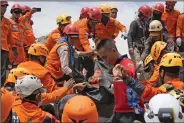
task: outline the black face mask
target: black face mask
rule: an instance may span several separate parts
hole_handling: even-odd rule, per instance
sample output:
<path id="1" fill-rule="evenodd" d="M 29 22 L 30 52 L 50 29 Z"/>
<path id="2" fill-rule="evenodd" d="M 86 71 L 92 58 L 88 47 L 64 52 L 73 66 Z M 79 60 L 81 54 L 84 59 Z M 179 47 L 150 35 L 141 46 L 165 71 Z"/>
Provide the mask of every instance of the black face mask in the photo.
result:
<path id="1" fill-rule="evenodd" d="M 108 23 L 109 17 L 102 14 L 102 17 L 101 22 L 105 25 Z"/>
<path id="2" fill-rule="evenodd" d="M 162 14 L 154 13 L 153 14 L 153 20 L 161 20 L 161 18 Z"/>

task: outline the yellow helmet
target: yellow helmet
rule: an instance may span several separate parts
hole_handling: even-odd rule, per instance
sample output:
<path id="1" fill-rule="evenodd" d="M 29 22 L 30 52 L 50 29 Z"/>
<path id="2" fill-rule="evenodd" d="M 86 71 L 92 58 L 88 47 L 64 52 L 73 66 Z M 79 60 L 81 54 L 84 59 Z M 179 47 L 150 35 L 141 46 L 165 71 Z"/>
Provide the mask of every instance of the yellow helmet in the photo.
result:
<path id="1" fill-rule="evenodd" d="M 162 41 L 158 41 L 154 43 L 151 49 L 151 55 L 154 60 L 157 61 L 159 57 L 160 56 L 162 51 L 166 48 L 167 45 L 168 44 Z"/>
<path id="2" fill-rule="evenodd" d="M 168 93 L 174 96 L 179 102 L 180 106 L 184 107 L 184 91 L 182 90 L 176 89 L 178 90 L 172 90 Z"/>
<path id="3" fill-rule="evenodd" d="M 111 7 L 109 5 L 105 4 L 101 4 L 99 7 L 101 11 L 101 13 L 110 13 L 111 11 Z"/>
<path id="4" fill-rule="evenodd" d="M 26 75 L 30 75 L 31 74 L 27 69 L 23 68 L 15 68 L 11 70 L 8 76 L 7 81 L 5 84 L 8 82 L 15 83 L 17 79 L 21 77 Z"/>
<path id="5" fill-rule="evenodd" d="M 181 55 L 180 55 L 176 53 L 169 53 L 165 54 L 162 58 L 160 64 L 160 68 L 161 66 L 166 67 L 182 67 L 183 66 L 182 63 L 182 59 Z"/>
<path id="6" fill-rule="evenodd" d="M 29 54 L 37 56 L 43 56 L 47 57 L 47 56 L 49 52 L 47 48 L 44 44 L 35 43 L 31 45 L 28 51 L 28 55 Z"/>
<path id="7" fill-rule="evenodd" d="M 149 31 L 160 31 L 164 28 L 163 27 L 160 21 L 156 20 L 153 20 L 149 25 Z"/>
<path id="8" fill-rule="evenodd" d="M 115 6 L 111 6 L 111 10 L 114 9 L 116 9 L 118 12 L 118 8 Z"/>
<path id="9" fill-rule="evenodd" d="M 152 61 L 153 61 L 153 59 L 151 55 L 150 54 L 145 58 L 144 63 L 145 67 L 147 65 Z"/>
<path id="10" fill-rule="evenodd" d="M 59 24 L 71 24 L 72 23 L 71 18 L 73 17 L 66 15 L 68 14 L 62 14 L 58 16 L 56 20 L 56 23 Z"/>

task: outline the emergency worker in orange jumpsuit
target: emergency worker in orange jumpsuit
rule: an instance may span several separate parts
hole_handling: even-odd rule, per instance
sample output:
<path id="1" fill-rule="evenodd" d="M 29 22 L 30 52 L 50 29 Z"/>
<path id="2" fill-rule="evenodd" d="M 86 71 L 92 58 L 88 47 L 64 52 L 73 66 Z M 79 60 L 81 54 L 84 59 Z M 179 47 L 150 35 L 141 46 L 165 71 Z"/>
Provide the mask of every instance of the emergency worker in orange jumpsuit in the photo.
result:
<path id="1" fill-rule="evenodd" d="M 22 15 L 26 17 L 24 23 L 25 21 L 24 26 L 26 34 L 26 44 L 27 48 L 26 46 L 25 48 L 26 54 L 28 50 L 31 45 L 31 44 L 35 43 L 35 38 L 31 22 L 32 20 L 31 19 L 32 15 L 31 12 L 31 8 L 28 6 L 24 5 L 23 7 L 22 5 Z"/>
<path id="2" fill-rule="evenodd" d="M 162 84 L 160 87 L 156 88 L 149 86 L 151 85 L 146 85 L 146 86 L 142 84 L 128 76 L 123 68 L 119 65 L 116 66 L 113 71 L 113 75 L 118 78 L 119 78 L 118 80 L 123 82 L 128 86 L 131 88 L 140 95 L 140 96 L 143 100 L 148 101 L 155 95 L 161 93 L 167 93 L 172 90 L 175 89 L 184 90 L 184 83 L 181 81 L 180 80 L 178 76 L 179 76 L 179 72 L 181 67 L 183 67 L 182 64 L 182 60 L 180 55 L 176 53 L 168 53 L 163 56 L 161 61 L 160 64 L 159 73 L 160 71 L 160 77 Z"/>
<path id="3" fill-rule="evenodd" d="M 46 62 L 45 67 L 49 72 L 54 80 L 60 85 L 62 86 L 62 85 L 61 81 L 62 83 L 64 80 L 68 80 L 73 77 L 72 70 L 69 65 L 74 66 L 74 54 L 75 50 L 73 49 L 74 43 L 78 40 L 79 36 L 79 31 L 77 27 L 73 24 L 68 24 L 64 29 L 63 33 L 64 35 L 61 40 L 58 41 L 54 46 L 47 57 L 47 61 Z"/>
<path id="4" fill-rule="evenodd" d="M 11 24 L 12 24 L 10 20 L 5 17 L 4 16 L 5 13 L 8 6 L 8 2 L 6 1 L 1 1 L 1 85 L 3 85 L 5 81 L 6 77 L 6 72 L 8 60 L 9 51 L 10 49 L 9 50 L 9 45 L 11 45 L 12 41 L 10 38 L 11 36 Z"/>
<path id="5" fill-rule="evenodd" d="M 16 122 L 39 122 L 46 123 L 59 123 L 59 122 L 54 116 L 47 112 L 43 111 L 40 107 L 40 104 L 41 106 L 43 100 L 42 98 L 42 94 L 46 92 L 46 91 L 43 86 L 43 85 L 40 80 L 35 76 L 31 75 L 27 75 L 20 78 L 18 79 L 15 84 L 15 89 L 16 93 L 20 98 L 22 100 L 21 104 L 14 107 L 13 108 L 13 120 Z"/>
<path id="6" fill-rule="evenodd" d="M 169 34 L 171 38 L 175 41 L 176 39 L 176 33 L 177 21 L 178 17 L 180 14 L 180 12 L 179 11 L 174 9 L 175 5 L 177 2 L 178 1 L 174 1 L 175 0 L 171 1 L 166 1 L 166 7 L 164 13 L 162 15 L 162 20 L 165 24 Z"/>
<path id="7" fill-rule="evenodd" d="M 50 52 L 53 47 L 57 42 L 58 41 L 60 40 L 63 35 L 63 31 L 66 25 L 67 26 L 69 23 L 70 25 L 72 21 L 71 20 L 71 16 L 69 16 L 66 14 L 61 14 L 61 15 L 57 17 L 56 22 L 58 24 L 58 28 L 57 28 L 51 32 L 49 36 L 45 42 L 46 43 L 44 43 L 47 48 L 49 51 Z"/>
<path id="8" fill-rule="evenodd" d="M 4 123 L 11 123 L 12 119 L 12 107 L 14 102 L 14 98 L 12 94 L 5 89 L 3 88 L 1 88 L 1 115 L 0 113 L 1 117 L 1 122 Z"/>
<path id="9" fill-rule="evenodd" d="M 110 17 L 111 10 L 110 6 L 109 6 L 105 4 L 101 4 L 99 7 L 101 11 L 102 15 L 101 23 L 99 23 L 96 25 L 95 32 L 96 33 L 95 37 L 99 40 L 94 42 L 98 43 L 98 41 L 105 39 L 115 39 L 118 35 L 120 30 L 122 33 L 122 37 L 123 35 L 125 39 L 127 38 L 126 27 L 120 23 L 120 22 L 115 19 Z"/>
<path id="10" fill-rule="evenodd" d="M 80 22 L 83 18 L 87 18 L 88 14 L 88 13 L 90 9 L 89 7 L 83 7 L 80 12 L 80 16 L 79 19 L 74 23 L 76 23 Z"/>
<path id="11" fill-rule="evenodd" d="M 87 74 L 86 77 L 88 78 L 93 75 L 94 71 L 94 63 L 97 59 L 97 57 L 92 55 L 94 54 L 94 52 L 91 47 L 89 41 L 90 38 L 94 38 L 95 32 L 95 27 L 97 24 L 97 23 L 101 22 L 101 12 L 99 8 L 95 7 L 94 7 L 89 10 L 87 18 L 84 18 L 79 21 L 78 21 L 74 23 L 79 29 L 79 41 L 76 41 L 75 44 L 75 48 L 78 52 L 79 51 L 84 53 L 81 53 L 87 57 L 80 57 L 74 61 L 77 61 L 74 63 L 76 63 L 75 67 L 78 71 L 82 71 L 83 67 L 84 68 L 87 70 Z M 83 65 L 82 67 L 80 66 Z"/>
<path id="12" fill-rule="evenodd" d="M 178 16 L 176 31 L 176 35 L 177 39 L 176 40 L 176 44 L 177 44 L 179 48 L 179 52 L 184 52 L 184 13 Z"/>

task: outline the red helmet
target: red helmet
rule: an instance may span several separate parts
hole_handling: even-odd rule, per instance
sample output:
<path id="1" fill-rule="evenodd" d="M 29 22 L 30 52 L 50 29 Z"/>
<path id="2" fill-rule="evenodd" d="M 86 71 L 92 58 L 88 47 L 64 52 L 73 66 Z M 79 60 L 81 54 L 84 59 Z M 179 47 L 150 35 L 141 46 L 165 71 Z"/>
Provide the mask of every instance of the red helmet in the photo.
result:
<path id="1" fill-rule="evenodd" d="M 89 7 L 86 7 L 82 8 L 82 9 L 80 13 L 80 18 L 86 18 L 88 13 L 90 9 Z"/>
<path id="2" fill-rule="evenodd" d="M 91 19 L 98 21 L 101 21 L 102 16 L 101 11 L 99 8 L 95 7 L 94 7 L 90 9 L 88 13 L 88 17 Z"/>
<path id="3" fill-rule="evenodd" d="M 79 32 L 78 27 L 73 24 L 71 24 L 67 25 L 64 29 L 63 33 L 64 33 L 68 35 L 75 35 L 76 38 L 78 34 L 79 36 Z"/>
<path id="4" fill-rule="evenodd" d="M 6 1 L 1 1 L 1 5 L 7 5 L 8 7 L 8 2 Z"/>
<path id="5" fill-rule="evenodd" d="M 174 6 L 177 2 L 178 1 L 166 1 L 166 5 Z"/>
<path id="6" fill-rule="evenodd" d="M 152 15 L 152 10 L 148 5 L 144 5 L 140 7 L 138 11 L 139 12 L 143 14 L 144 16 L 149 17 Z"/>
<path id="7" fill-rule="evenodd" d="M 164 5 L 161 3 L 157 3 L 154 7 L 153 5 L 153 10 L 159 11 L 159 12 L 163 13 L 164 11 Z"/>
<path id="8" fill-rule="evenodd" d="M 23 9 L 21 10 L 25 12 L 26 11 L 30 11 L 32 9 L 28 6 L 25 5 L 21 7 Z"/>
<path id="9" fill-rule="evenodd" d="M 20 9 L 22 12 L 22 7 L 18 4 L 14 4 L 12 7 L 10 12 L 12 13 L 14 9 Z"/>

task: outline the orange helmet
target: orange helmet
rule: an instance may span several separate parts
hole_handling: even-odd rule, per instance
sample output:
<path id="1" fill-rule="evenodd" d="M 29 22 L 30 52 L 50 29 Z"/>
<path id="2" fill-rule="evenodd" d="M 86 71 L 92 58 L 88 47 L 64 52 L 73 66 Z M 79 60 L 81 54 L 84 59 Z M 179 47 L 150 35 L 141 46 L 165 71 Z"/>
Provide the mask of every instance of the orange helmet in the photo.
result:
<path id="1" fill-rule="evenodd" d="M 15 68 L 11 70 L 8 76 L 7 82 L 4 84 L 11 82 L 11 83 L 15 83 L 17 79 L 25 75 L 30 75 L 31 74 L 27 69 L 21 68 Z"/>
<path id="2" fill-rule="evenodd" d="M 64 33 L 71 36 L 72 37 L 79 37 L 79 31 L 78 27 L 73 24 L 71 24 L 67 25 L 64 29 L 63 33 Z"/>
<path id="3" fill-rule="evenodd" d="M 1 122 L 5 122 L 10 113 L 10 111 L 11 111 L 14 100 L 14 98 L 12 94 L 5 89 L 3 88 L 1 88 Z"/>
<path id="4" fill-rule="evenodd" d="M 18 4 L 14 4 L 11 9 L 10 11 L 12 14 L 14 10 L 17 9 L 21 11 L 22 11 L 22 7 Z"/>
<path id="5" fill-rule="evenodd" d="M 147 17 L 151 17 L 152 13 L 152 10 L 148 5 L 144 5 L 140 7 L 138 11 L 139 12 L 143 14 L 143 15 Z"/>
<path id="6" fill-rule="evenodd" d="M 82 18 L 86 18 L 88 13 L 90 9 L 89 7 L 83 7 L 80 13 L 80 17 Z"/>
<path id="7" fill-rule="evenodd" d="M 23 7 L 22 5 L 22 10 L 23 12 L 30 11 L 32 9 L 28 6 L 24 5 Z"/>
<path id="8" fill-rule="evenodd" d="M 36 56 L 43 56 L 47 57 L 47 56 L 49 52 L 47 48 L 44 44 L 35 43 L 31 45 L 28 51 L 28 54 Z"/>
<path id="9" fill-rule="evenodd" d="M 92 122 L 90 123 L 95 122 L 93 123 L 98 122 L 98 114 L 95 103 L 88 97 L 86 96 L 78 95 L 74 97 L 73 97 L 70 99 L 68 101 L 65 105 L 64 110 L 62 116 L 62 121 L 60 122 L 74 122 L 78 123 L 83 122 Z"/>
<path id="10" fill-rule="evenodd" d="M 0 1 L 1 5 L 5 5 L 8 6 L 9 5 L 7 1 L 1 1 L 1 3 Z"/>
<path id="11" fill-rule="evenodd" d="M 99 7 L 101 11 L 101 13 L 110 13 L 111 11 L 111 7 L 106 4 L 101 4 Z"/>
<path id="12" fill-rule="evenodd" d="M 163 13 L 164 11 L 164 5 L 161 3 L 157 3 L 154 7 L 153 5 L 153 10 L 159 11 L 159 12 Z"/>
<path id="13" fill-rule="evenodd" d="M 100 9 L 96 7 L 94 7 L 90 9 L 88 13 L 88 17 L 93 20 L 98 21 L 100 22 L 102 17 Z"/>
<path id="14" fill-rule="evenodd" d="M 168 44 L 162 41 L 158 41 L 154 43 L 151 49 L 151 55 L 156 62 L 160 56 L 162 51 L 166 48 L 167 45 Z"/>

